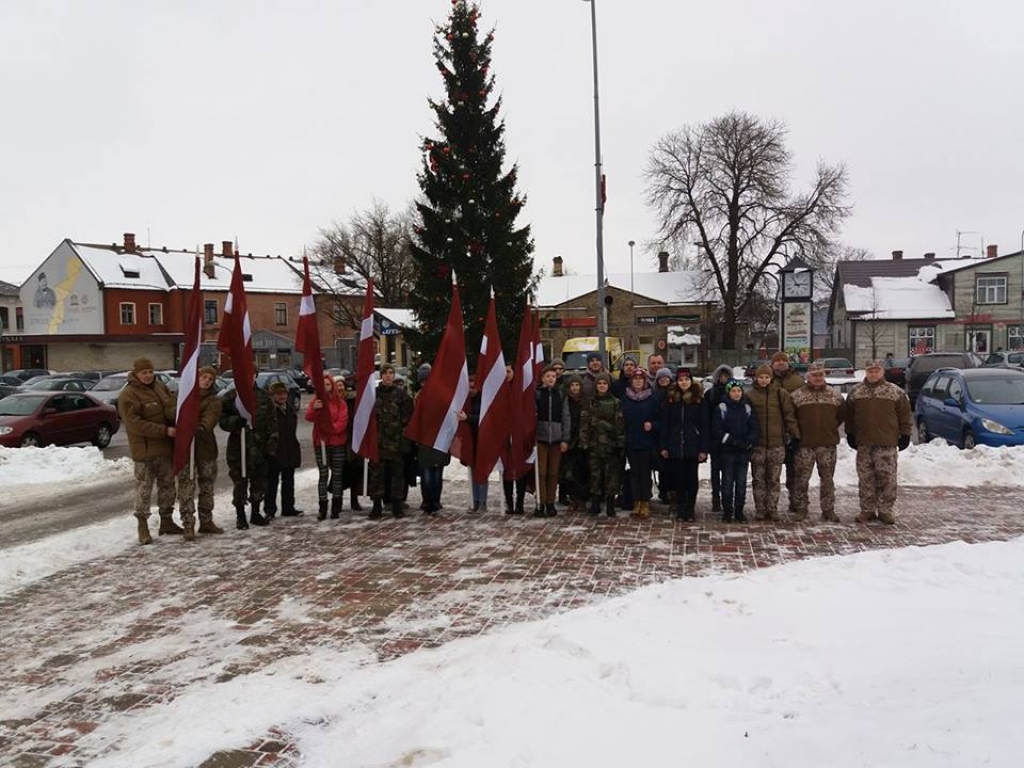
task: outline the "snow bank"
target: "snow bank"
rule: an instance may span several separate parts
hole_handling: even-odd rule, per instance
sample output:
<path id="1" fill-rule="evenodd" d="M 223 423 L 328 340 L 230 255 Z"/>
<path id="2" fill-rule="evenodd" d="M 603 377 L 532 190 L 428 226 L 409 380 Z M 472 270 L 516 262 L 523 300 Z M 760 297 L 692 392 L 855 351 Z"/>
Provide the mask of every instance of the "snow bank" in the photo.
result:
<path id="1" fill-rule="evenodd" d="M 304 766 L 578 766 L 669 765 L 802 767 L 896 765 L 906 768 L 1017 765 L 1024 746 L 1016 705 L 1024 678 L 1018 656 L 1024 637 L 1019 595 L 1024 591 L 1024 539 L 976 545 L 960 543 L 804 561 L 748 573 L 677 580 L 539 622 L 514 626 L 378 665 L 360 648 L 346 654 L 326 648 L 309 649 L 224 684 L 204 683 L 166 705 L 113 716 L 82 740 L 117 748 L 93 767 L 197 765 L 217 750 L 244 746 L 276 724 L 286 727 L 297 741 Z M 220 638 L 204 637 L 195 652 L 220 645 Z M 149 651 L 170 656 L 177 638 Z"/>
<path id="2" fill-rule="evenodd" d="M 94 447 L 63 447 L 49 446 L 45 447 L 12 448 L 0 447 L 0 483 L 5 489 L 5 493 L 10 493 L 13 486 L 24 486 L 81 481 L 101 475 L 108 477 L 117 476 L 127 476 L 131 473 L 132 461 L 128 458 L 122 458 L 115 461 L 107 461 L 100 450 Z"/>

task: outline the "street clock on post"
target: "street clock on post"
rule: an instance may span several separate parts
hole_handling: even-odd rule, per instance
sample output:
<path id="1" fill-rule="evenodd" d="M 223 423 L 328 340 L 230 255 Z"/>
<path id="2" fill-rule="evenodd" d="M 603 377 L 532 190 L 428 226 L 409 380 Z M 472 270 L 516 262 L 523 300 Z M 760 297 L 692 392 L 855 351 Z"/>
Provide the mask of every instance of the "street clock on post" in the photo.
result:
<path id="1" fill-rule="evenodd" d="M 793 363 L 810 363 L 813 347 L 813 308 L 814 270 L 801 259 L 795 258 L 779 271 L 782 293 L 781 323 L 780 332 L 780 348 L 788 354 Z"/>

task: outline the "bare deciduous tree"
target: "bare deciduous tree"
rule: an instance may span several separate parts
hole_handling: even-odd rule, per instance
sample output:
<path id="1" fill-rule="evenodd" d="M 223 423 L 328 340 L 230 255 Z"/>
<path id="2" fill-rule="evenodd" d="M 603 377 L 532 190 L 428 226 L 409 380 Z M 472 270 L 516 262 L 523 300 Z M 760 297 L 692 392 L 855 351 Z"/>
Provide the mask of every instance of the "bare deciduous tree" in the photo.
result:
<path id="1" fill-rule="evenodd" d="M 335 321 L 357 329 L 361 321 L 362 298 L 367 280 L 373 278 L 376 305 L 386 307 L 406 307 L 412 287 L 410 244 L 412 217 L 409 209 L 394 214 L 386 203 L 374 199 L 366 210 L 354 212 L 347 223 L 334 222 L 331 227 L 321 229 L 319 238 L 312 248 L 311 278 L 335 297 L 332 315 Z"/>
<path id="2" fill-rule="evenodd" d="M 766 268 L 782 266 L 789 258 L 799 256 L 812 266 L 820 266 L 850 208 L 846 206 L 847 178 L 844 166 L 819 163 L 810 190 L 794 195 L 789 188 L 793 160 L 785 145 L 786 129 L 782 122 L 762 120 L 746 113 L 733 112 L 705 124 L 685 128 L 661 138 L 653 147 L 647 169 L 647 201 L 659 215 L 661 235 L 666 241 L 697 242 L 722 301 L 723 348 L 735 348 L 737 321 L 757 292 Z"/>
<path id="3" fill-rule="evenodd" d="M 827 303 L 833 290 L 837 263 L 841 261 L 867 261 L 874 260 L 874 253 L 868 249 L 838 244 L 823 255 L 821 265 L 815 276 L 815 298 Z"/>

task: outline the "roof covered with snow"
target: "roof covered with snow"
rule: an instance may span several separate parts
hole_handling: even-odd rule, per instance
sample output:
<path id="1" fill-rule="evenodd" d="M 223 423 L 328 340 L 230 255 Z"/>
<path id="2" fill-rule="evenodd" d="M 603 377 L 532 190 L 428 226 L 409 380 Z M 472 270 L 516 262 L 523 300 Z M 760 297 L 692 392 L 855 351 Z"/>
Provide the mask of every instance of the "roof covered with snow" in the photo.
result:
<path id="1" fill-rule="evenodd" d="M 375 314 L 387 319 L 400 328 L 407 329 L 415 328 L 418 324 L 413 310 L 409 309 L 393 308 L 384 308 L 374 307 Z"/>
<path id="2" fill-rule="evenodd" d="M 702 276 L 701 272 L 685 271 L 632 273 L 632 292 L 641 297 L 646 297 L 660 303 L 671 304 L 696 304 L 714 301 L 714 296 L 700 288 Z M 558 276 L 546 276 L 539 281 L 536 299 L 538 306 L 547 307 L 558 305 L 595 291 L 597 286 L 597 273 Z M 631 274 L 627 272 L 606 274 L 606 285 L 627 292 L 631 292 Z"/>
<path id="3" fill-rule="evenodd" d="M 866 315 L 876 319 L 898 320 L 903 319 L 936 319 L 951 318 L 955 316 L 948 297 L 937 285 L 916 277 L 872 277 L 870 287 L 848 284 L 842 285 L 845 306 L 848 313 Z"/>
<path id="4" fill-rule="evenodd" d="M 157 259 L 149 252 L 127 252 L 107 246 L 99 246 L 77 243 L 70 243 L 85 266 L 105 288 L 130 288 L 168 291 L 171 286 Z"/>

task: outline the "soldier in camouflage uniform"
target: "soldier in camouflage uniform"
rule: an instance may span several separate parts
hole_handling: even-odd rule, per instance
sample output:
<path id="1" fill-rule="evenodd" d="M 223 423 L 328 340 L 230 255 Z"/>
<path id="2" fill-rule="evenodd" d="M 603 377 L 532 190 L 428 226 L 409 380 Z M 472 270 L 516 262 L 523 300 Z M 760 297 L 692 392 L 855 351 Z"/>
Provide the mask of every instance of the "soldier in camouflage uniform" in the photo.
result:
<path id="1" fill-rule="evenodd" d="M 582 409 L 579 437 L 579 446 L 586 451 L 588 457 L 589 481 L 591 504 L 589 511 L 592 515 L 599 514 L 601 501 L 605 500 L 605 512 L 608 517 L 615 517 L 615 497 L 622 485 L 623 466 L 625 445 L 625 424 L 619 400 L 611 394 L 611 376 L 603 372 L 596 375 L 594 383 L 594 397 Z"/>
<path id="2" fill-rule="evenodd" d="M 403 433 L 412 415 L 413 403 L 405 389 L 395 384 L 395 367 L 387 365 L 382 368 L 380 383 L 376 391 L 375 411 L 378 435 L 378 462 L 369 462 L 368 493 L 373 500 L 373 508 L 369 516 L 370 520 L 382 518 L 383 497 L 391 498 L 392 513 L 395 518 L 404 517 L 401 501 L 405 493 L 405 480 L 404 457 L 410 451 L 411 445 Z"/>
<path id="3" fill-rule="evenodd" d="M 195 499 L 197 483 L 199 490 L 199 534 L 220 534 L 225 531 L 213 523 L 214 491 L 218 468 L 218 448 L 214 430 L 218 423 L 222 410 L 222 403 L 214 393 L 213 386 L 217 373 L 212 367 L 204 367 L 199 370 L 199 411 L 194 442 L 194 467 L 186 464 L 179 473 L 177 479 L 177 493 L 185 540 L 193 540 L 195 536 Z"/>
<path id="4" fill-rule="evenodd" d="M 876 518 L 885 524 L 891 525 L 895 523 L 894 507 L 897 496 L 897 478 L 898 452 L 909 447 L 912 428 L 912 417 L 908 398 L 904 391 L 884 378 L 884 364 L 882 360 L 871 360 L 866 363 L 865 380 L 853 387 L 847 398 L 845 429 L 850 447 L 857 451 L 857 465 L 861 513 L 856 518 L 857 522 L 866 523 Z"/>
<path id="5" fill-rule="evenodd" d="M 812 473 L 817 466 L 820 483 L 820 507 L 823 520 L 834 522 L 839 520 L 835 512 L 835 497 L 834 474 L 836 462 L 836 447 L 839 441 L 839 428 L 845 418 L 845 403 L 841 395 L 826 383 L 824 364 L 814 363 L 808 370 L 806 383 L 791 394 L 800 431 L 801 441 L 794 458 L 795 480 L 793 488 L 794 516 L 799 522 L 807 519 L 809 507 L 809 482 Z"/>
<path id="6" fill-rule="evenodd" d="M 758 422 L 758 443 L 754 446 L 751 456 L 751 475 L 755 508 L 755 520 L 777 520 L 777 510 L 780 493 L 780 477 L 785 458 L 787 439 L 791 446 L 795 440 L 799 444 L 800 434 L 791 398 L 786 389 L 773 383 L 771 367 L 762 365 L 757 369 L 753 386 L 747 393 Z"/>
<path id="7" fill-rule="evenodd" d="M 239 413 L 234 396 L 230 395 L 224 401 L 219 422 L 221 429 L 229 433 L 226 455 L 230 478 L 233 482 L 233 503 L 236 513 L 236 528 L 240 530 L 249 529 L 249 523 L 264 527 L 269 521 L 259 513 L 266 489 L 267 463 L 254 435 L 254 431 Z M 270 399 L 261 392 L 257 392 L 257 406 L 254 421 L 265 424 L 265 416 L 260 417 L 261 410 L 265 413 Z M 245 475 L 242 470 L 242 436 L 245 440 Z M 246 520 L 245 506 L 247 499 L 251 505 L 250 520 Z"/>
<path id="8" fill-rule="evenodd" d="M 773 375 L 772 386 L 780 387 L 791 395 L 805 384 L 803 378 L 791 368 L 789 355 L 781 350 L 775 353 L 771 359 L 771 367 Z M 785 446 L 785 485 L 787 489 L 789 513 L 794 516 L 798 513 L 795 506 L 796 494 L 794 485 L 797 477 L 795 462 L 797 447 L 791 440 Z"/>

